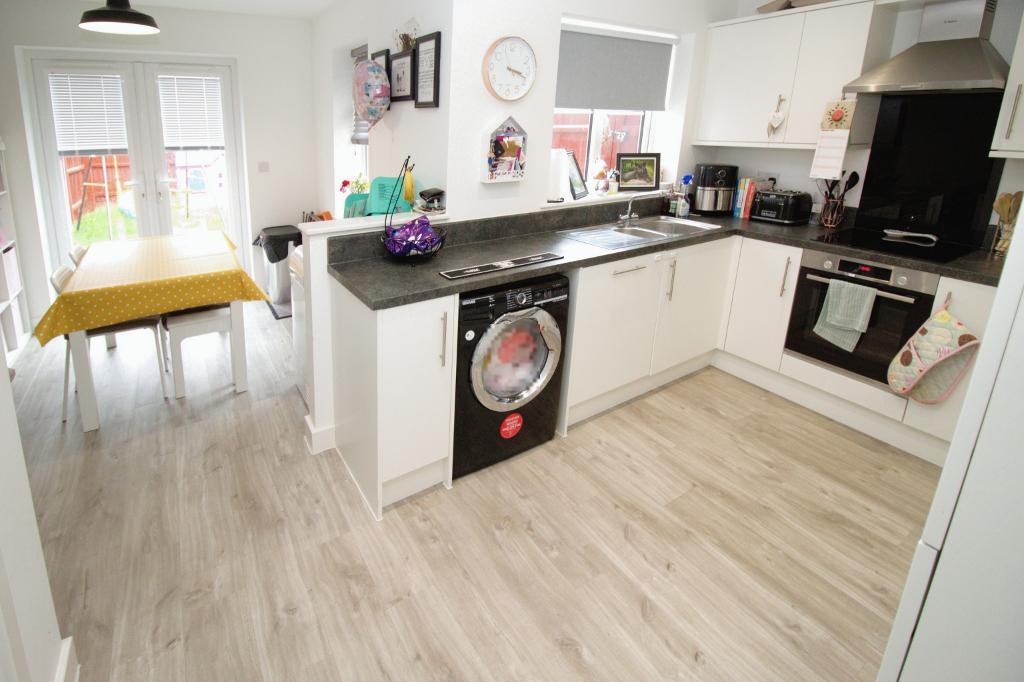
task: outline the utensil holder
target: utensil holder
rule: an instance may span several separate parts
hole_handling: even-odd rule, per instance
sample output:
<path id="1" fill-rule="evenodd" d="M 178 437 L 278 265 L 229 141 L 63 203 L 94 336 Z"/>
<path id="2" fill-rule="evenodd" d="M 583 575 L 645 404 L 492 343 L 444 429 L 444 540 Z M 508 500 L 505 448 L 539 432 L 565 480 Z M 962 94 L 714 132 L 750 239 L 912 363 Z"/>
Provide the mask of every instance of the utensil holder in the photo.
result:
<path id="1" fill-rule="evenodd" d="M 819 224 L 827 229 L 835 229 L 842 223 L 844 216 L 844 200 L 841 198 L 825 198 L 819 217 Z"/>
<path id="2" fill-rule="evenodd" d="M 993 253 L 1004 255 L 1007 253 L 1014 231 L 1014 224 L 1009 222 L 999 221 L 995 237 L 992 244 L 992 249 Z"/>

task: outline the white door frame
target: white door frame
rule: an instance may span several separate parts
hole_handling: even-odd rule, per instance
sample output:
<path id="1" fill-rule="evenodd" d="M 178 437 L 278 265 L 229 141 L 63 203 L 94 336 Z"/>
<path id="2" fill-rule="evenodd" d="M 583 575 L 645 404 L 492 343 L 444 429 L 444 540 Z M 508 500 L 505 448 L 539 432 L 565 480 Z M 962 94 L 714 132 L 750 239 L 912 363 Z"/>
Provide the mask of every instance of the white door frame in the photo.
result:
<path id="1" fill-rule="evenodd" d="M 44 48 L 16 46 L 15 50 L 31 165 L 41 177 L 36 185 L 38 209 L 45 225 L 40 226 L 52 267 L 65 260 L 67 248 L 61 248 L 58 225 L 64 216 L 55 214 L 53 192 L 54 171 L 60 169 L 55 156 L 49 156 L 43 140 L 53 139 L 52 112 L 41 112 L 40 99 L 39 87 L 35 74 L 38 63 L 58 61 L 75 62 L 80 68 L 83 62 L 102 64 L 117 64 L 141 70 L 148 64 L 157 64 L 172 70 L 177 65 L 185 69 L 199 67 L 226 69 L 227 76 L 223 82 L 225 125 L 225 138 L 232 151 L 226 155 L 234 197 L 231 207 L 234 228 L 238 233 L 230 235 L 237 244 L 242 266 L 252 275 L 252 249 L 248 248 L 252 231 L 240 93 L 237 76 L 237 61 L 233 58 L 213 55 L 82 49 Z M 151 186 L 156 180 L 155 171 L 148 169 L 145 180 Z M 42 123 L 47 119 L 51 120 L 49 129 Z"/>

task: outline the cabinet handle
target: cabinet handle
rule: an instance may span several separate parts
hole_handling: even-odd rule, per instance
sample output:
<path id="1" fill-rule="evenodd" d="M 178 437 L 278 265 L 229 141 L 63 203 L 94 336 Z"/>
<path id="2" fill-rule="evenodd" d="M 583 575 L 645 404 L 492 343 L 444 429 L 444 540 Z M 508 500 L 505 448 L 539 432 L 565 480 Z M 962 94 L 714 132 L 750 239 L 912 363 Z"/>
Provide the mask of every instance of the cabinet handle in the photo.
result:
<path id="1" fill-rule="evenodd" d="M 671 264 L 671 273 L 670 284 L 669 289 L 667 293 L 667 299 L 671 302 L 673 298 L 676 275 L 677 266 L 678 260 L 673 260 Z"/>
<path id="2" fill-rule="evenodd" d="M 786 286 L 786 281 L 788 277 L 788 272 L 790 268 L 791 262 L 791 257 L 787 257 L 784 271 L 779 293 L 779 297 L 782 297 L 784 294 Z"/>
<path id="3" fill-rule="evenodd" d="M 441 320 L 442 332 L 441 339 L 440 362 L 442 368 L 446 366 L 447 329 L 448 315 L 447 311 L 443 313 Z"/>
<path id="4" fill-rule="evenodd" d="M 647 265 L 641 265 L 637 266 L 623 270 L 613 272 L 613 276 L 617 276 L 641 270 L 646 269 Z"/>
<path id="5" fill-rule="evenodd" d="M 1022 92 L 1022 88 L 1024 88 L 1024 83 L 1019 83 L 1017 86 L 1015 95 L 1009 119 L 1006 130 L 1005 137 L 1006 139 L 1010 139 Z"/>

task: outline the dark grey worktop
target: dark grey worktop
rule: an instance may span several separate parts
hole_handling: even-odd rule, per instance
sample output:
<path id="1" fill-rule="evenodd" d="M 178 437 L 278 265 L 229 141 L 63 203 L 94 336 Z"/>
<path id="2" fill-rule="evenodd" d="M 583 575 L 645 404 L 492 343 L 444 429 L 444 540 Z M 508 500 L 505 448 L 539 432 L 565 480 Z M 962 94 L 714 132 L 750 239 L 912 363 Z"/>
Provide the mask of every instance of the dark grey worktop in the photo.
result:
<path id="1" fill-rule="evenodd" d="M 610 222 L 609 213 L 622 209 L 621 204 L 615 203 L 604 209 L 588 209 L 588 214 L 566 217 L 573 208 L 505 218 L 449 223 L 447 244 L 434 258 L 406 262 L 386 257 L 376 234 L 333 237 L 329 246 L 330 271 L 331 275 L 371 309 L 382 309 L 523 280 L 659 251 L 673 249 L 737 235 L 796 247 L 825 251 L 993 286 L 997 285 L 1004 260 L 981 250 L 946 263 L 937 263 L 900 257 L 879 252 L 814 241 L 827 231 L 816 225 L 789 227 L 732 218 L 694 217 L 694 220 L 721 225 L 720 229 L 692 236 L 678 237 L 616 250 L 603 249 L 568 238 L 563 230 Z M 564 257 L 560 260 L 453 280 L 442 278 L 440 271 L 537 254 L 551 251 Z M 656 202 L 637 200 L 640 215 L 652 214 L 657 208 Z M 516 236 L 492 238 L 503 224 Z M 481 241 L 463 241 L 476 235 L 483 236 Z"/>

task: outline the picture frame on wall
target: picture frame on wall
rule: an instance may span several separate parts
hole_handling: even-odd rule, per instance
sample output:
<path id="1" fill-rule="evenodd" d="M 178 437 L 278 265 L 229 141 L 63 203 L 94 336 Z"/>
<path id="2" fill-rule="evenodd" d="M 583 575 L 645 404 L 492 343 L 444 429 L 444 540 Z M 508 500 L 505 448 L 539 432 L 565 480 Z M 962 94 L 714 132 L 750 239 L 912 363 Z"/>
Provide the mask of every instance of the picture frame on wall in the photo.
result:
<path id="1" fill-rule="evenodd" d="M 416 69 L 415 48 L 390 55 L 390 63 L 389 78 L 391 85 L 391 102 L 413 101 L 415 97 L 416 77 Z"/>
<path id="2" fill-rule="evenodd" d="M 384 49 L 371 54 L 371 60 L 379 65 L 385 72 L 388 77 L 389 83 L 390 85 L 391 77 L 391 54 L 389 49 Z M 390 111 L 390 103 L 388 108 Z"/>
<path id="3" fill-rule="evenodd" d="M 619 153 L 616 157 L 616 166 L 619 176 L 619 191 L 648 191 L 658 189 L 660 176 L 660 153 Z"/>
<path id="4" fill-rule="evenodd" d="M 417 37 L 415 47 L 416 82 L 415 91 L 415 108 L 434 108 L 439 107 L 440 77 L 441 47 L 441 35 L 439 31 Z"/>
<path id="5" fill-rule="evenodd" d="M 588 190 L 577 159 L 573 150 L 565 150 L 569 160 L 568 166 L 569 184 L 570 190 L 573 200 L 577 200 L 587 196 Z"/>

